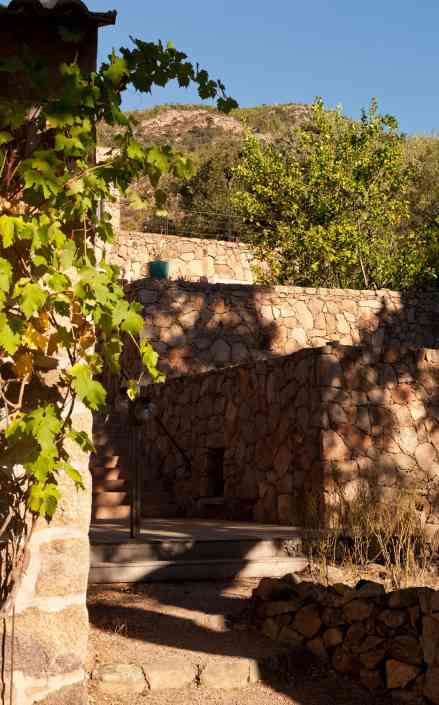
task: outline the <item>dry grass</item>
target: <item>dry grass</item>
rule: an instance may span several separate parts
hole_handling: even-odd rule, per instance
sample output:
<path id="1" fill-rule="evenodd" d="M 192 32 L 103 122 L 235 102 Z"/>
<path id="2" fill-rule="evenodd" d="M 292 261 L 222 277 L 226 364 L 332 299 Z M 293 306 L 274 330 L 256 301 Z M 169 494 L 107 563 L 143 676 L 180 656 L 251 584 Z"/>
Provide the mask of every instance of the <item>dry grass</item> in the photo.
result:
<path id="1" fill-rule="evenodd" d="M 432 537 L 428 532 L 414 497 L 409 493 L 402 490 L 396 492 L 391 504 L 378 501 L 371 491 L 358 496 L 355 501 L 339 503 L 342 509 L 338 526 L 330 530 L 316 532 L 309 546 L 310 565 L 313 578 L 324 584 L 331 582 L 331 570 L 335 565 L 344 570 L 354 580 L 366 576 L 372 569 L 376 572 L 381 567 L 381 576 L 388 589 L 398 589 L 414 585 L 437 585 L 439 581 L 438 562 L 438 535 Z"/>

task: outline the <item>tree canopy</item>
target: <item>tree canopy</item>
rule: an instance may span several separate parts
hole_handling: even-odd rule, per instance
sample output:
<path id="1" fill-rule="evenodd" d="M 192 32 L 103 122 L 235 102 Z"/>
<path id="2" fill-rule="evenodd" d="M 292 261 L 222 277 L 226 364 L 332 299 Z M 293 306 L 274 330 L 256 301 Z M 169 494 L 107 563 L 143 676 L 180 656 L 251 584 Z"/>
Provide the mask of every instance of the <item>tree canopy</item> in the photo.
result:
<path id="1" fill-rule="evenodd" d="M 410 189 L 413 173 L 403 154 L 404 140 L 393 117 L 380 115 L 374 101 L 359 121 L 348 120 L 339 112 L 326 112 L 321 101 L 316 100 L 309 123 L 296 130 L 280 144 L 268 144 L 250 134 L 245 143 L 242 159 L 235 171 L 239 187 L 234 197 L 235 205 L 248 226 L 258 257 L 265 265 L 259 276 L 269 281 L 307 286 L 362 288 L 385 287 L 399 289 L 435 281 L 437 265 L 437 229 L 414 229 L 410 216 Z"/>

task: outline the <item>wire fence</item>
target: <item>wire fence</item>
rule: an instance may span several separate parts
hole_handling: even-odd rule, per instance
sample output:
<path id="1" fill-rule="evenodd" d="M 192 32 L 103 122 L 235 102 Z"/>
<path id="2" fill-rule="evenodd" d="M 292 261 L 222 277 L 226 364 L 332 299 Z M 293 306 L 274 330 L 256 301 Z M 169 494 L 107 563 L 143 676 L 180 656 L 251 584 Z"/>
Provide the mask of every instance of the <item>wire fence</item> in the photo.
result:
<path id="1" fill-rule="evenodd" d="M 162 217 L 140 210 L 134 210 L 130 205 L 129 201 L 124 199 L 121 203 L 122 221 L 122 227 L 128 226 L 133 228 L 133 220 L 135 220 L 136 229 L 146 232 L 168 235 L 208 238 L 235 241 L 249 241 L 249 228 L 241 217 L 232 210 L 224 212 L 212 210 L 179 210 Z"/>

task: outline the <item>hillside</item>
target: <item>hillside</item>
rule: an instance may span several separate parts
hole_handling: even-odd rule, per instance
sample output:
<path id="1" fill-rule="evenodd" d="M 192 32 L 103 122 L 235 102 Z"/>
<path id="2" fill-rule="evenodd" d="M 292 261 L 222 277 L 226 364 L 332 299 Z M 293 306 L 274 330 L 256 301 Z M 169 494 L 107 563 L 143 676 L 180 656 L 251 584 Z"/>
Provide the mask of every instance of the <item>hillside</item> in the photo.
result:
<path id="1" fill-rule="evenodd" d="M 133 209 L 127 200 L 122 203 L 122 228 L 186 234 L 205 237 L 244 237 L 231 215 L 225 173 L 236 161 L 247 130 L 254 132 L 267 141 L 278 141 L 288 132 L 304 123 L 310 111 L 310 106 L 303 104 L 286 104 L 281 105 L 267 105 L 251 108 L 238 108 L 227 116 L 211 106 L 195 105 L 164 105 L 129 113 L 133 120 L 136 137 L 145 144 L 170 144 L 191 156 L 199 174 L 187 184 L 178 183 L 170 178 L 163 178 L 162 188 L 168 193 L 168 217 L 158 219 L 154 217 L 150 190 L 147 183 L 136 184 L 136 189 L 144 200 L 152 204 L 150 208 L 143 210 Z M 108 145 L 111 127 L 106 126 L 99 129 L 99 139 L 102 146 Z"/>
<path id="2" fill-rule="evenodd" d="M 226 115 L 211 106 L 195 105 L 164 105 L 129 113 L 136 125 L 135 131 L 137 137 L 146 143 L 153 142 L 163 143 L 167 142 L 189 151 L 196 151 L 202 146 L 226 138 L 243 138 L 246 128 L 272 139 L 301 124 L 309 113 L 310 107 L 304 104 L 285 104 L 283 105 L 267 105 L 251 108 L 239 108 Z M 107 125 L 105 129 L 101 128 L 99 135 L 101 143 L 104 147 L 108 141 L 109 129 Z"/>

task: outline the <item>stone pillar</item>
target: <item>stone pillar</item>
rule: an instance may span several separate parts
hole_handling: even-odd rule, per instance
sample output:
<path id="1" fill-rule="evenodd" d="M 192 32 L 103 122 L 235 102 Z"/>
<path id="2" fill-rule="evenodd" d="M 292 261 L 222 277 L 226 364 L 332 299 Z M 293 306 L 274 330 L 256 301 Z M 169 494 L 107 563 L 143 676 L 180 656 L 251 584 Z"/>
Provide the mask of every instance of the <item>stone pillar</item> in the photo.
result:
<path id="1" fill-rule="evenodd" d="M 81 472 L 86 490 L 78 491 L 66 476 L 60 478 L 61 499 L 56 513 L 50 524 L 43 520 L 38 521 L 30 542 L 26 569 L 15 603 L 15 625 L 12 615 L 0 625 L 0 646 L 5 657 L 3 666 L 4 684 L 0 681 L 0 691 L 6 695 L 5 702 L 9 704 L 9 684 L 11 661 L 13 657 L 13 705 L 31 705 L 37 701 L 49 705 L 86 705 L 85 663 L 87 654 L 88 626 L 86 599 L 89 564 L 89 543 L 88 536 L 91 507 L 91 483 L 88 467 L 89 458 L 74 444 L 69 449 L 72 465 Z M 79 430 L 91 431 L 91 413 L 78 401 L 74 414 L 74 426 Z M 15 634 L 13 654 L 11 647 L 13 630 Z"/>

